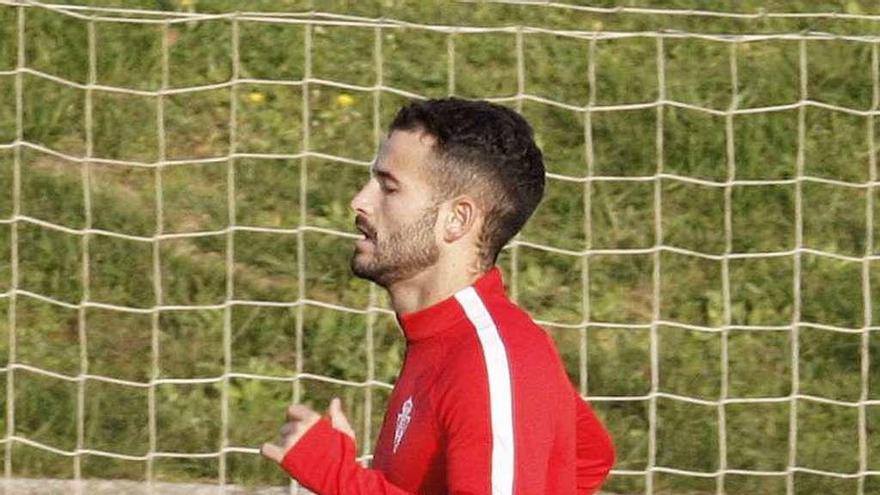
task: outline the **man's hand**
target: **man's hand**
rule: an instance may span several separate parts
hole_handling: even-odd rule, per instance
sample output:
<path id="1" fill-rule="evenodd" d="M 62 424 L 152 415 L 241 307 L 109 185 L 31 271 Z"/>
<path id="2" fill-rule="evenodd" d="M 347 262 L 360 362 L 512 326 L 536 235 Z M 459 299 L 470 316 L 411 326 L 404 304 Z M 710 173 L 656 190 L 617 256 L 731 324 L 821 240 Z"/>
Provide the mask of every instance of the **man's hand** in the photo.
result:
<path id="1" fill-rule="evenodd" d="M 287 418 L 288 422 L 283 425 L 279 431 L 279 439 L 277 443 L 265 442 L 261 449 L 261 455 L 279 464 L 281 463 L 285 455 L 321 418 L 319 414 L 308 407 L 303 405 L 295 404 L 288 407 L 287 412 Z M 355 440 L 355 435 L 353 429 L 342 411 L 341 402 L 338 398 L 334 398 L 331 402 L 327 412 L 333 427 Z"/>

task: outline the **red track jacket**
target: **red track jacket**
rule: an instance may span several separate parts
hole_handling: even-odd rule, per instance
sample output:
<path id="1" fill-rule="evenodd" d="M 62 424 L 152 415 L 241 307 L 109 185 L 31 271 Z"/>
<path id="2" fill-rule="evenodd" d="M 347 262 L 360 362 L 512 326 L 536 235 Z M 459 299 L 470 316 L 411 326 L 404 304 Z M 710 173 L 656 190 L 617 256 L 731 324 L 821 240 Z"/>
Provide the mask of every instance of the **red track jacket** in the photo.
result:
<path id="1" fill-rule="evenodd" d="M 551 338 L 506 296 L 497 266 L 473 284 L 434 306 L 399 317 L 407 342 L 405 362 L 391 397 L 370 470 L 355 463 L 355 443 L 322 419 L 287 452 L 281 466 L 304 486 L 321 495 L 406 494 L 584 495 L 596 492 L 614 463 L 614 453 L 609 435 L 569 381 Z"/>

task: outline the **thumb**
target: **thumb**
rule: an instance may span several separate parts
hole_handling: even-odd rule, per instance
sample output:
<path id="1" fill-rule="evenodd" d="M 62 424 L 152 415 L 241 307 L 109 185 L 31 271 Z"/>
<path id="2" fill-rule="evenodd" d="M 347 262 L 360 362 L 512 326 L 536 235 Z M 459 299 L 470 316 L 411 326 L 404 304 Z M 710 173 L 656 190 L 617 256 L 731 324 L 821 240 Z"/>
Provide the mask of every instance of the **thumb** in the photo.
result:
<path id="1" fill-rule="evenodd" d="M 277 445 L 269 442 L 263 444 L 260 450 L 261 455 L 279 464 L 281 464 L 285 454 L 285 450 Z"/>
<path id="2" fill-rule="evenodd" d="M 343 412 L 340 399 L 338 397 L 331 400 L 328 412 L 330 417 L 333 428 L 338 430 L 355 440 L 355 433 L 349 422 Z"/>

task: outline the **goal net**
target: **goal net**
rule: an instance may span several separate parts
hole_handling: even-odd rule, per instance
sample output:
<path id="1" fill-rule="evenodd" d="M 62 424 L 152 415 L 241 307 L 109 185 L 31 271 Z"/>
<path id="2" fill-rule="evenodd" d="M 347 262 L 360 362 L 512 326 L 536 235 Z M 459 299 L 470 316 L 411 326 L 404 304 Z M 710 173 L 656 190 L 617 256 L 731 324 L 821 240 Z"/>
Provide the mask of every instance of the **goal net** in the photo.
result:
<path id="1" fill-rule="evenodd" d="M 511 295 L 554 337 L 572 379 L 612 431 L 619 458 L 605 489 L 617 493 L 871 493 L 880 490 L 880 223 L 876 123 L 880 101 L 880 15 L 852 1 L 847 11 L 793 13 L 700 11 L 513 1 L 404 6 L 379 1 L 318 12 L 312 2 L 260 3 L 256 12 L 198 5 L 195 0 L 159 2 L 162 11 L 0 0 L 0 383 L 1 455 L 7 484 L 19 478 L 65 479 L 82 492 L 88 479 L 141 481 L 149 493 L 163 483 L 297 487 L 257 454 L 259 445 L 276 433 L 283 405 L 295 401 L 323 408 L 338 395 L 356 427 L 361 461 L 368 462 L 404 347 L 385 292 L 350 275 L 348 262 L 355 236 L 348 202 L 369 175 L 368 167 L 390 119 L 406 100 L 449 95 L 487 99 L 517 108 L 529 121 L 544 152 L 548 179 L 545 199 L 521 234 L 505 248 L 499 260 Z"/>

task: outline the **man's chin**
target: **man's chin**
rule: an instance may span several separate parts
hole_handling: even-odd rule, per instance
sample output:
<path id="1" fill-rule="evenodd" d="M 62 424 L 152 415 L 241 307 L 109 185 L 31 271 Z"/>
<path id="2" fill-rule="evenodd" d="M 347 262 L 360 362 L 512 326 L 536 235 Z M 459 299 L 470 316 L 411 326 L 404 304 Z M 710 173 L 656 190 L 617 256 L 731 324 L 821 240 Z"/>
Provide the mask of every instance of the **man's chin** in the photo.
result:
<path id="1" fill-rule="evenodd" d="M 371 270 L 365 255 L 360 254 L 356 251 L 351 258 L 350 265 L 351 271 L 356 277 L 377 283 L 375 271 Z"/>

